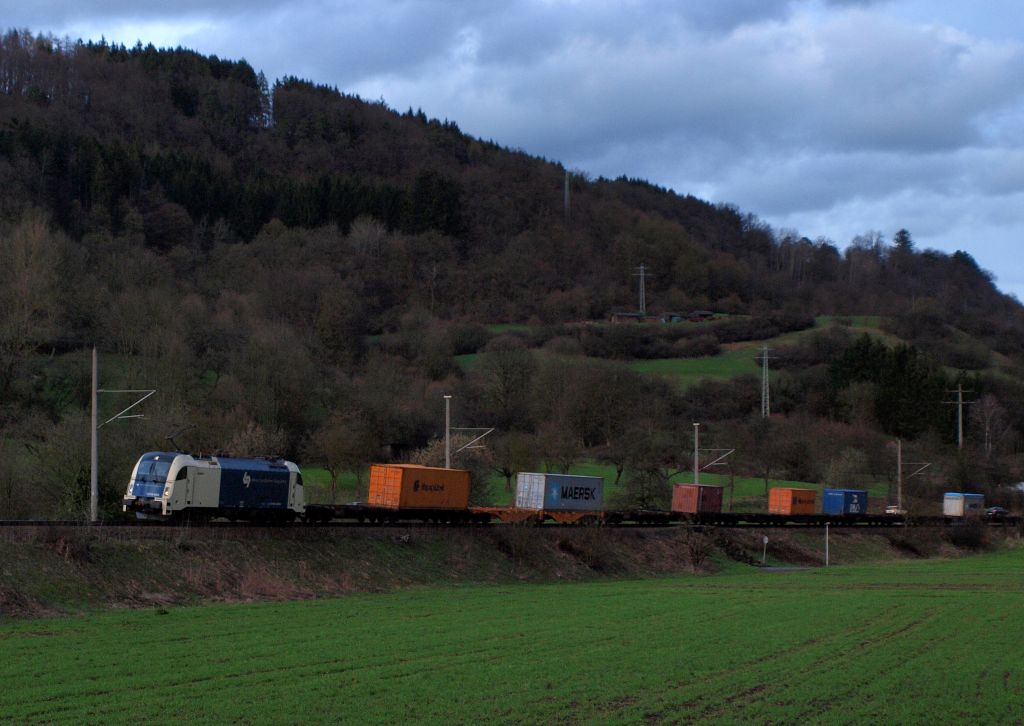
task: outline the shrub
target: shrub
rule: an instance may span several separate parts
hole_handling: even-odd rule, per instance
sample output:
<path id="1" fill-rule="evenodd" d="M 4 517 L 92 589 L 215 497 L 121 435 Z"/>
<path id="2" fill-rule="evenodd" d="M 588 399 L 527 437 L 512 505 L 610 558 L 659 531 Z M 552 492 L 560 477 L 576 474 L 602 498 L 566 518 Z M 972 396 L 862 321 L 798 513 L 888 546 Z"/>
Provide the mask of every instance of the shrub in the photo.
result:
<path id="1" fill-rule="evenodd" d="M 490 338 L 490 332 L 482 325 L 470 322 L 452 323 L 448 331 L 454 356 L 479 352 L 488 342 Z"/>
<path id="2" fill-rule="evenodd" d="M 950 543 L 959 548 L 976 550 L 985 548 L 988 544 L 987 534 L 985 526 L 978 519 L 969 519 L 946 529 L 946 537 Z"/>
<path id="3" fill-rule="evenodd" d="M 672 345 L 672 352 L 674 357 L 690 358 L 719 355 L 721 349 L 718 339 L 715 335 L 706 334 L 690 338 L 686 338 L 678 340 Z"/>
<path id="4" fill-rule="evenodd" d="M 583 346 L 580 341 L 573 337 L 562 335 L 549 339 L 543 346 L 544 350 L 555 354 L 571 356 L 582 356 L 585 352 Z"/>

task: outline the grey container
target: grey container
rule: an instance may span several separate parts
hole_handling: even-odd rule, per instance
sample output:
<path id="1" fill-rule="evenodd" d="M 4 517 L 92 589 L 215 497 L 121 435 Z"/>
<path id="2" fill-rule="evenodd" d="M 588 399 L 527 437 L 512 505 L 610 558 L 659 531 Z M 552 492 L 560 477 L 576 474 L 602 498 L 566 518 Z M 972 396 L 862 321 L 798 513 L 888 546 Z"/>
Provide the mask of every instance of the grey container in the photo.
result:
<path id="1" fill-rule="evenodd" d="M 943 507 L 943 512 L 944 516 L 958 517 L 964 517 L 971 513 L 980 513 L 984 508 L 984 498 L 982 494 L 974 493 L 948 492 L 944 494 Z"/>
<path id="2" fill-rule="evenodd" d="M 517 476 L 517 484 L 515 506 L 520 509 L 554 511 L 601 511 L 603 507 L 603 478 L 597 477 L 561 474 L 520 472 Z"/>

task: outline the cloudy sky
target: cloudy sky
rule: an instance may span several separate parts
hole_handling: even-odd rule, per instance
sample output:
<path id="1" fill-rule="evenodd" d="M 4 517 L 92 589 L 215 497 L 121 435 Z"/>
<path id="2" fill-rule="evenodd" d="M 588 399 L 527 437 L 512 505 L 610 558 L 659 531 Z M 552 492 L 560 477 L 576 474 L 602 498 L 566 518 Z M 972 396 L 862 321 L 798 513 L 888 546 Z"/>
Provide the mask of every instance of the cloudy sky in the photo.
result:
<path id="1" fill-rule="evenodd" d="M 63 36 L 186 47 L 231 58 L 244 58 L 271 79 L 294 74 L 403 109 L 420 107 L 430 116 L 455 120 L 464 131 L 561 162 L 594 175 L 638 177 L 713 201 L 733 203 L 780 228 L 829 238 L 843 248 L 857 234 L 877 230 L 889 239 L 901 226 L 909 229 L 919 247 L 968 251 L 996 276 L 1000 288 L 1024 299 L 1024 256 L 1017 249 L 1024 236 L 1024 3 L 1019 0 L 569 0 L 363 0 L 0 0 L 4 24 Z"/>

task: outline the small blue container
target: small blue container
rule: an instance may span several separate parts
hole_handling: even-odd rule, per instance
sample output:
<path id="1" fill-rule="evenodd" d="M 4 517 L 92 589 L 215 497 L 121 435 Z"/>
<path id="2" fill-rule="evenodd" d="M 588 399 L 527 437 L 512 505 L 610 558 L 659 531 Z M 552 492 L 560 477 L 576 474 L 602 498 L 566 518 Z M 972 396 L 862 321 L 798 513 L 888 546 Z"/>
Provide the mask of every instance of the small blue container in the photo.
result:
<path id="1" fill-rule="evenodd" d="M 868 505 L 868 498 L 866 490 L 842 489 L 824 489 L 823 496 L 822 513 L 831 515 L 866 514 Z"/>

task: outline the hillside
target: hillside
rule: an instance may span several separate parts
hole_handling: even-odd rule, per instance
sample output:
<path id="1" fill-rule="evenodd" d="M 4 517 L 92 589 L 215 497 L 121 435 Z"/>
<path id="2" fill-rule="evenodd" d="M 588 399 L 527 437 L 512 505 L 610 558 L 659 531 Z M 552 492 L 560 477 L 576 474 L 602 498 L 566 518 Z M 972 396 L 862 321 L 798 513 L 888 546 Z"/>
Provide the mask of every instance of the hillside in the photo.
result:
<path id="1" fill-rule="evenodd" d="M 754 216 L 632 179 L 594 179 L 572 172 L 566 210 L 563 165 L 462 133 L 455 121 L 430 119 L 290 77 L 270 83 L 246 63 L 184 50 L 72 43 L 10 30 L 0 41 L 0 243 L 5 263 L 0 273 L 0 511 L 8 515 L 81 513 L 88 480 L 88 346 L 100 348 L 102 387 L 158 389 L 144 419 L 103 429 L 102 484 L 109 514 L 138 452 L 165 447 L 168 432 L 189 426 L 176 440 L 190 450 L 287 454 L 304 465 L 357 473 L 369 460 L 411 457 L 440 433 L 443 392 L 455 395 L 457 424 L 497 427 L 485 459 L 462 461 L 484 477 L 513 468 L 565 468 L 585 459 L 613 465 L 637 500 L 662 501 L 669 472 L 685 466 L 691 422 L 705 423 L 709 446 L 735 446 L 737 472 L 807 481 L 878 481 L 892 476 L 891 439 L 897 435 L 934 463 L 935 479 L 920 482 L 923 496 L 948 486 L 978 486 L 1010 501 L 1004 485 L 1023 478 L 1016 431 L 1024 431 L 1024 308 L 998 290 L 968 252 L 918 250 L 909 232 L 859 235 L 849 247 L 773 230 Z M 608 325 L 610 312 L 635 307 L 635 268 L 642 263 L 653 272 L 646 289 L 653 312 L 711 309 L 721 317 L 706 323 Z M 751 353 L 765 343 L 773 347 L 773 418 L 763 422 Z M 957 385 L 971 392 L 965 449 L 955 447 L 955 409 L 942 403 Z M 108 417 L 121 409 L 113 393 L 101 399 Z"/>

